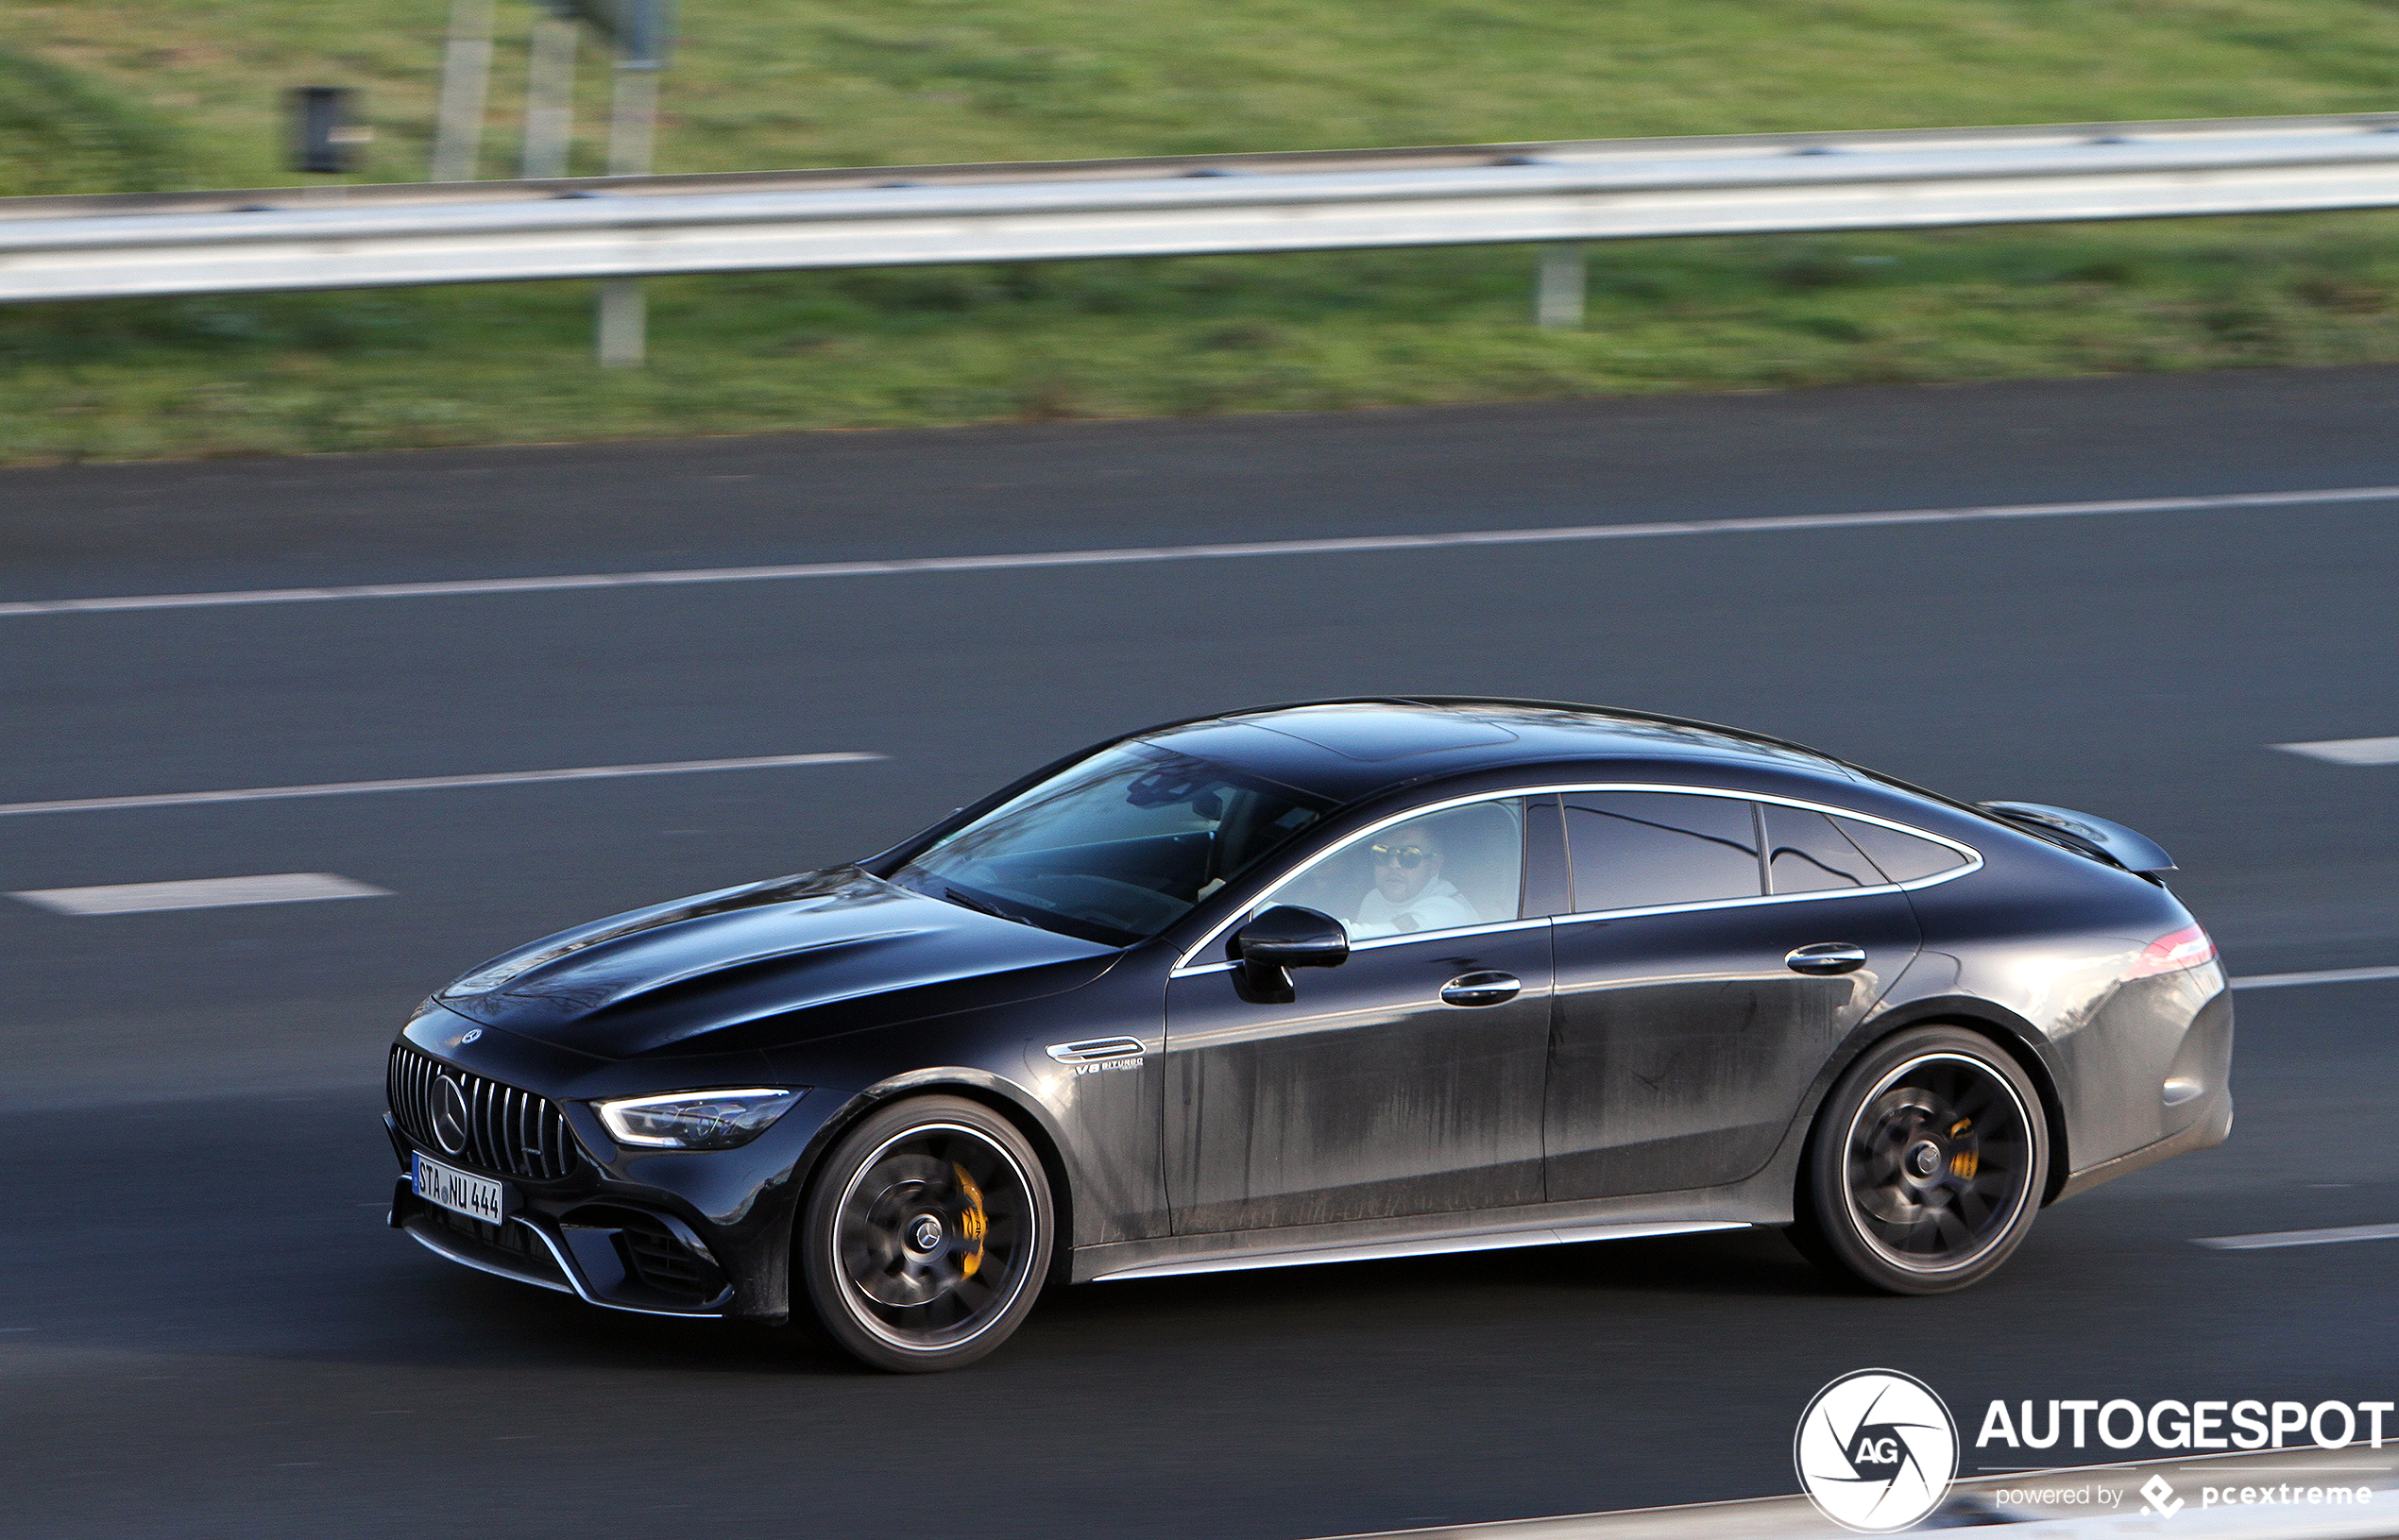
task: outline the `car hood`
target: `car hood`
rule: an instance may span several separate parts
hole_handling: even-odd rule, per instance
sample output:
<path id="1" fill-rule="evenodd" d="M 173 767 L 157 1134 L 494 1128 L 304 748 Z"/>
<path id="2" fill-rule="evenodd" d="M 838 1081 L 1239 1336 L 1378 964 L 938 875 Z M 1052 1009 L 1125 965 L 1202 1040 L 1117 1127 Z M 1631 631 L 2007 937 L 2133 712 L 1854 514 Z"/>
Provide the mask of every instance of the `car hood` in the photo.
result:
<path id="1" fill-rule="evenodd" d="M 457 1014 L 533 1039 L 604 1058 L 763 1049 L 977 1007 L 1004 1004 L 1074 988 L 1097 976 L 1119 956 L 1117 950 L 918 895 L 851 867 L 726 889 L 613 917 L 535 942 L 466 974 L 434 998 Z"/>

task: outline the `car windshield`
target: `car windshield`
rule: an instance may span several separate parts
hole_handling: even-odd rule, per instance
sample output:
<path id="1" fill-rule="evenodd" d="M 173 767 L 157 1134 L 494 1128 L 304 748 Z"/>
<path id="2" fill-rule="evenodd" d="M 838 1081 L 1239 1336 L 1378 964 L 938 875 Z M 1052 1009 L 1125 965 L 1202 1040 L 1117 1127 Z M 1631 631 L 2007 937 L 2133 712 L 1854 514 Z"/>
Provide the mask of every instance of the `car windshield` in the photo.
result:
<path id="1" fill-rule="evenodd" d="M 890 877 L 910 890 L 1111 945 L 1127 945 L 1156 935 L 1296 832 L 1318 820 L 1331 804 L 1221 765 L 1144 743 L 1127 743 L 1102 751 L 937 841 Z"/>

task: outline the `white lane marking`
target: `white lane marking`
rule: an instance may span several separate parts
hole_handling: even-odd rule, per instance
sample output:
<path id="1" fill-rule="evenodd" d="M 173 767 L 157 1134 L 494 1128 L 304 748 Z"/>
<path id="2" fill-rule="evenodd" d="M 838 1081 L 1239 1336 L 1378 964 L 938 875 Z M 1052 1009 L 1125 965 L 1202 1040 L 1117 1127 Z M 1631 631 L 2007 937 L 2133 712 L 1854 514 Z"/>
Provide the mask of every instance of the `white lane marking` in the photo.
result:
<path id="1" fill-rule="evenodd" d="M 2288 743 L 2271 745 L 2274 749 L 2336 764 L 2364 766 L 2399 763 L 2399 736 L 2350 739 Z"/>
<path id="2" fill-rule="evenodd" d="M 968 556 L 910 558 L 726 567 L 0 602 L 0 617 L 112 611 L 176 609 L 384 598 L 440 597 L 835 577 L 1097 566 L 1191 560 L 1480 547 L 2084 516 L 2290 507 L 2399 499 L 2399 485 L 2289 492 L 1664 521 L 1619 524 L 1187 545 Z"/>
<path id="3" fill-rule="evenodd" d="M 172 806 L 397 791 L 495 786 L 873 761 L 887 757 L 877 753 L 840 752 L 710 760 L 566 769 L 79 799 L 0 804 L 0 816 Z"/>
<path id="4" fill-rule="evenodd" d="M 2228 980 L 2233 990 L 2267 989 L 2307 985 L 2399 979 L 2399 965 L 2239 976 Z"/>
<path id="5" fill-rule="evenodd" d="M 2386 1239 L 2399 1239 L 2399 1224 L 2382 1224 L 2194 1239 L 2193 1244 L 2210 1248 L 2231 1250 L 2263 1249 Z"/>
<path id="6" fill-rule="evenodd" d="M 61 915 L 85 916 L 385 896 L 390 890 L 333 874 L 318 872 L 289 873 L 18 891 L 9 896 Z"/>

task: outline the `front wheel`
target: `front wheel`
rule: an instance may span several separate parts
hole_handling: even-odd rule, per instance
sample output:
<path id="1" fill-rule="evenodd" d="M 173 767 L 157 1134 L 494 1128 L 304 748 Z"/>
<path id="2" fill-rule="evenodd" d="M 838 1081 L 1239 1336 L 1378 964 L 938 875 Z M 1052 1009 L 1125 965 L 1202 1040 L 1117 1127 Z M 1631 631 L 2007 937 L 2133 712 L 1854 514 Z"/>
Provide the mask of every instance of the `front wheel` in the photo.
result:
<path id="1" fill-rule="evenodd" d="M 963 1366 L 997 1348 L 1029 1312 L 1047 1271 L 1052 1248 L 1053 1203 L 1040 1161 L 1022 1135 L 1005 1119 L 980 1104 L 950 1096 L 925 1096 L 895 1103 L 867 1116 L 842 1140 L 817 1174 L 804 1205 L 794 1259 L 816 1319 L 834 1343 L 870 1366 L 895 1372 L 927 1372 Z"/>
<path id="2" fill-rule="evenodd" d="M 1985 1038 L 1954 1026 L 1925 1026 L 1902 1031 L 1871 1050 L 1841 1078 L 1817 1116 L 1802 1169 L 1793 1240 L 1817 1263 L 1888 1294 L 1927 1295 L 1962 1289 L 1995 1271 L 2021 1243 L 2036 1216 L 2048 1178 L 2049 1129 L 2036 1091 L 2016 1059 Z"/>

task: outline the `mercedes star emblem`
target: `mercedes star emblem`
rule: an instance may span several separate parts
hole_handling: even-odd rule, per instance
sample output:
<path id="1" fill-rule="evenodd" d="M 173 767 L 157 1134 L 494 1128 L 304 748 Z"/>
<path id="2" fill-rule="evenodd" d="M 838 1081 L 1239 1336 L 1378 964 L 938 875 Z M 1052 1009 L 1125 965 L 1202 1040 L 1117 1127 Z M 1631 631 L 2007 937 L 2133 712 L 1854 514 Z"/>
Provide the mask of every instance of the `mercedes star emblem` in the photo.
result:
<path id="1" fill-rule="evenodd" d="M 434 1115 L 434 1131 L 436 1141 L 446 1152 L 454 1155 L 463 1153 L 467 1145 L 469 1112 L 467 1097 L 459 1082 L 448 1075 L 439 1077 Z"/>

